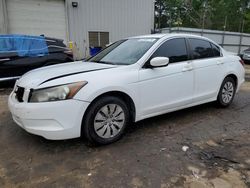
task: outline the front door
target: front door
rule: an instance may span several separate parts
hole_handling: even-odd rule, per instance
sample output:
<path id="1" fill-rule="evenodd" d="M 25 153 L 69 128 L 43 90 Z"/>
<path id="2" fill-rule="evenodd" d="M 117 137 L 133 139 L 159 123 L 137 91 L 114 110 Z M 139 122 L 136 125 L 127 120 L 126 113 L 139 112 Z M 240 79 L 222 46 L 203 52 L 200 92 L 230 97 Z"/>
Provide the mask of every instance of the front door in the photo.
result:
<path id="1" fill-rule="evenodd" d="M 139 73 L 139 80 L 140 102 L 141 116 L 144 118 L 163 113 L 179 107 L 184 106 L 191 103 L 192 101 L 194 85 L 194 75 L 192 65 L 189 61 L 185 39 L 183 38 L 177 38 L 173 39 L 170 39 L 164 42 L 153 54 L 148 61 L 155 57 L 169 57 L 169 62 L 168 66 L 156 68 L 142 68 Z"/>

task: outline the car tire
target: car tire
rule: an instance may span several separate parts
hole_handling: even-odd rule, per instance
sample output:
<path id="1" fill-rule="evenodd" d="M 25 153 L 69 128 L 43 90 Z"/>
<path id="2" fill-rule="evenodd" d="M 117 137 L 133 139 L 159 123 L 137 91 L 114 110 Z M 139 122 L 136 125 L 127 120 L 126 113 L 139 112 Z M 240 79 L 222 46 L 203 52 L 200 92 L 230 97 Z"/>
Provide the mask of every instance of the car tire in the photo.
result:
<path id="1" fill-rule="evenodd" d="M 224 107 L 224 108 L 229 106 L 233 101 L 235 95 L 236 89 L 236 84 L 234 79 L 230 77 L 226 77 L 223 82 L 220 88 L 220 90 L 217 99 L 217 103 L 220 107 Z"/>
<path id="2" fill-rule="evenodd" d="M 82 130 L 82 134 L 89 144 L 94 145 L 104 145 L 112 143 L 118 140 L 122 137 L 124 133 L 126 128 L 130 121 L 130 117 L 129 110 L 125 102 L 117 97 L 111 96 L 107 96 L 101 98 L 96 101 L 94 101 L 88 109 L 85 116 L 83 117 Z"/>

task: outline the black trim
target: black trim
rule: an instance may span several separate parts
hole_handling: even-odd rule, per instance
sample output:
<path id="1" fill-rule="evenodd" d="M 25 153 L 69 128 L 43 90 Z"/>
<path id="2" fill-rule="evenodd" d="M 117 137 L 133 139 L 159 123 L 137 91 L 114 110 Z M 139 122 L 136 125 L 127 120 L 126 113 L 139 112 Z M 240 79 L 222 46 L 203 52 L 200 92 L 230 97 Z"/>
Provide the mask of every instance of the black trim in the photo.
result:
<path id="1" fill-rule="evenodd" d="M 114 68 L 115 67 L 109 67 L 109 68 L 95 69 L 96 70 L 82 71 L 73 73 L 62 75 L 55 77 L 49 79 L 44 81 L 45 82 L 43 82 L 38 85 L 41 85 L 47 82 L 60 78 L 69 76 L 78 74 L 90 72 L 102 70 Z"/>
<path id="2" fill-rule="evenodd" d="M 216 58 L 217 57 L 223 57 L 223 55 L 221 51 L 221 48 L 217 45 L 211 42 L 210 43 L 213 53 L 214 56 L 212 56 Z M 215 54 L 213 45 L 217 47 L 219 49 L 220 55 L 221 56 L 216 56 Z"/>
<path id="3" fill-rule="evenodd" d="M 32 92 L 33 94 L 34 89 L 30 89 L 30 90 L 28 98 L 28 101 L 29 103 L 32 96 Z"/>
<path id="4" fill-rule="evenodd" d="M 189 40 L 189 38 L 185 38 L 186 47 L 188 56 L 188 61 L 192 60 L 193 59 L 191 47 Z"/>
<path id="5" fill-rule="evenodd" d="M 16 98 L 18 101 L 19 102 L 24 102 L 23 99 L 24 94 L 25 92 L 25 88 L 17 86 L 17 88 L 15 92 L 16 94 Z"/>
<path id="6" fill-rule="evenodd" d="M 169 63 L 166 65 L 157 66 L 153 66 L 149 63 L 151 62 L 147 63 L 147 66 L 146 63 L 144 68 L 152 69 L 157 68 L 167 67 L 169 64 Z"/>

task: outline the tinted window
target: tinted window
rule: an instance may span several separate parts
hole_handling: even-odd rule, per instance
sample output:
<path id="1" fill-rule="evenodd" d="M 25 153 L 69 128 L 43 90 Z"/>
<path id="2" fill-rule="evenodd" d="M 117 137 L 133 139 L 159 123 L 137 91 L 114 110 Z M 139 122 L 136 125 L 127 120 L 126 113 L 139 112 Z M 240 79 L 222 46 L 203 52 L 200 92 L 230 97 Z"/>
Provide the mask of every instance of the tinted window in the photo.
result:
<path id="1" fill-rule="evenodd" d="M 221 56 L 220 49 L 220 48 L 212 43 L 211 43 L 213 51 L 214 58 L 215 57 L 220 57 Z"/>
<path id="2" fill-rule="evenodd" d="M 191 50 L 193 55 L 193 59 L 199 59 L 213 57 L 213 52 L 212 48 L 210 44 L 210 42 L 204 40 L 198 39 L 189 39 Z"/>
<path id="3" fill-rule="evenodd" d="M 168 41 L 167 41 L 160 46 L 154 53 L 151 58 L 151 59 L 155 57 L 168 57 L 170 63 L 179 62 L 188 60 L 188 56 L 186 46 L 185 39 L 172 39 Z"/>

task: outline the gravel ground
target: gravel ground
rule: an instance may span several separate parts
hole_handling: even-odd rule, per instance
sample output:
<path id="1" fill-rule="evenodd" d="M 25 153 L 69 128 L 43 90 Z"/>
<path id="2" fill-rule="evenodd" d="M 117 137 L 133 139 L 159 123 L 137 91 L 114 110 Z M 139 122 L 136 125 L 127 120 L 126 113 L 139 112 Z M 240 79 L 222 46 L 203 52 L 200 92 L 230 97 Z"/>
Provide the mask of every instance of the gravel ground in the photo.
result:
<path id="1" fill-rule="evenodd" d="M 211 187 L 222 188 L 235 187 L 239 188 L 250 187 L 250 82 L 246 82 L 237 95 L 233 104 L 227 109 L 219 109 L 212 103 L 148 119 L 137 123 L 130 127 L 124 138 L 116 143 L 107 146 L 92 148 L 85 145 L 84 141 L 77 139 L 61 141 L 50 141 L 27 133 L 16 125 L 13 121 L 7 107 L 7 99 L 10 89 L 0 89 L 0 187 L 88 187 L 159 187 L 187 187 L 194 188 Z"/>

